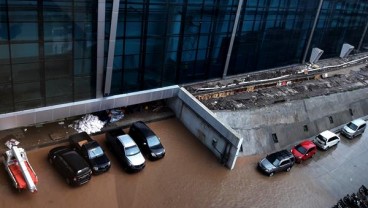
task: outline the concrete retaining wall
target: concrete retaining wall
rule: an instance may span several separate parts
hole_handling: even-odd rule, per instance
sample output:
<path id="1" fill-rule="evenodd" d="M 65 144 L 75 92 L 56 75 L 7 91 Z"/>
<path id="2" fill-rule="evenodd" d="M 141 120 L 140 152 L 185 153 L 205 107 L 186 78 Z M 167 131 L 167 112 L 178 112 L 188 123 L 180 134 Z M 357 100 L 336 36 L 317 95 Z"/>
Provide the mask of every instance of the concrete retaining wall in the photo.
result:
<path id="1" fill-rule="evenodd" d="M 242 138 L 231 128 L 217 119 L 212 112 L 208 110 L 205 106 L 196 99 L 188 92 L 183 88 L 181 88 L 177 97 L 166 100 L 170 107 L 174 112 L 179 120 L 185 125 L 187 129 L 199 139 L 209 150 L 213 152 L 220 162 L 227 166 L 228 168 L 233 169 L 242 143 Z"/>
<path id="2" fill-rule="evenodd" d="M 241 150 L 240 155 L 250 155 L 260 153 L 267 153 L 284 148 L 299 141 L 317 134 L 327 129 L 330 129 L 348 122 L 356 118 L 368 115 L 368 89 L 357 90 L 317 97 L 270 106 L 258 109 L 238 111 L 213 111 L 218 119 L 227 124 L 240 134 L 244 138 Z M 275 135 L 277 138 L 278 142 L 273 141 Z"/>
<path id="3" fill-rule="evenodd" d="M 52 122 L 56 120 L 74 116 L 81 115 L 109 109 L 138 104 L 147 102 L 175 97 L 179 91 L 179 87 L 176 85 L 172 86 L 142 91 L 112 96 L 104 98 L 94 99 L 77 102 L 51 106 L 28 110 L 4 114 L 0 114 L 0 130 L 2 130 L 32 125 L 43 123 Z"/>

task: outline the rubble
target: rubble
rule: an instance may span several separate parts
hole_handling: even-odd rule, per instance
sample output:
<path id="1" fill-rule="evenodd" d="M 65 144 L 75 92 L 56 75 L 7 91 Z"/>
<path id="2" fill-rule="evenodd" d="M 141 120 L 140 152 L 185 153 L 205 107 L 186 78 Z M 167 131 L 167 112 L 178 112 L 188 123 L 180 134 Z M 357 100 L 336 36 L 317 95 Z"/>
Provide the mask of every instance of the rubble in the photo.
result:
<path id="1" fill-rule="evenodd" d="M 79 120 L 77 120 L 73 123 L 75 124 L 71 124 L 67 127 L 73 128 L 79 133 L 84 131 L 88 134 L 99 132 L 104 127 L 105 123 L 99 120 L 98 117 L 90 114 L 88 114 L 84 116 Z"/>
<path id="2" fill-rule="evenodd" d="M 289 68 L 283 68 L 277 71 L 268 71 L 234 77 L 229 79 L 204 83 L 198 83 L 184 87 L 190 92 L 206 106 L 211 110 L 240 110 L 258 108 L 278 103 L 324 95 L 368 87 L 368 67 L 367 63 L 368 59 L 367 53 L 355 57 L 361 61 L 345 67 L 330 67 L 334 65 L 342 65 L 344 60 L 339 59 L 325 60 L 318 64 L 321 70 L 316 74 L 310 74 L 316 72 L 308 72 L 308 78 L 301 79 L 299 74 L 296 80 L 286 74 L 295 75 L 305 66 L 292 66 Z M 277 84 L 268 85 L 265 81 L 272 81 Z M 233 82 L 237 84 L 237 88 L 232 87 Z M 283 77 L 278 81 L 274 80 Z M 354 59 L 350 57 L 349 61 Z M 238 86 L 244 84 L 244 87 Z"/>

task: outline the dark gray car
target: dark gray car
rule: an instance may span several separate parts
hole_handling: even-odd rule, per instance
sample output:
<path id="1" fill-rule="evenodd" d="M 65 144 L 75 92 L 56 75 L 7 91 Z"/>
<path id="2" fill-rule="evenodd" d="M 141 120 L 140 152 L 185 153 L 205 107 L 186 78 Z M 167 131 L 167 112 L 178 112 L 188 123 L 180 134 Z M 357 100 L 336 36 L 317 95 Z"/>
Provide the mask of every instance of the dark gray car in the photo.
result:
<path id="1" fill-rule="evenodd" d="M 294 164 L 295 164 L 295 159 L 292 153 L 286 150 L 282 150 L 268 155 L 266 157 L 259 161 L 258 166 L 259 169 L 263 172 L 269 176 L 273 176 L 275 172 L 285 171 L 289 172 Z"/>

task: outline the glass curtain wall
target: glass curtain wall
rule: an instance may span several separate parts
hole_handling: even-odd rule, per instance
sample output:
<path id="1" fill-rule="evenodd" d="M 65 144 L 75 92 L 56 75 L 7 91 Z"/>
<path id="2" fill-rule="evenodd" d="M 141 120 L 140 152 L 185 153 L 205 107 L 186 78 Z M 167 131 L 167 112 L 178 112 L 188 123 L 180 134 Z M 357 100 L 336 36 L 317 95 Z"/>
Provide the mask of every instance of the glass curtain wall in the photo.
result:
<path id="1" fill-rule="evenodd" d="M 321 58 L 327 58 L 339 56 L 343 44 L 348 43 L 356 48 L 357 48 L 366 24 L 368 20 L 368 2 L 360 0 L 347 0 L 343 1 L 339 0 L 324 0 L 321 11 L 311 46 L 310 51 L 313 47 L 317 47 L 325 51 L 324 52 Z"/>
<path id="2" fill-rule="evenodd" d="M 126 1 L 120 0 L 116 40 L 111 94 L 116 94 L 171 85 L 173 84 L 197 81 L 221 76 L 228 46 L 228 42 L 232 29 L 238 2 L 237 0 L 133 0 Z M 111 19 L 112 1 L 108 0 L 107 4 L 106 21 L 106 40 L 105 55 L 107 58 L 107 52 Z"/>
<path id="3" fill-rule="evenodd" d="M 243 6 L 239 27 L 235 41 L 229 68 L 228 75 L 244 73 L 277 67 L 300 62 L 304 51 L 304 46 L 307 40 L 316 12 L 320 0 L 246 0 Z"/>
<path id="4" fill-rule="evenodd" d="M 74 1 L 66 0 L 62 1 L 44 0 L 0 0 L 0 97 L 0 113 L 22 110 L 76 101 L 95 97 L 95 49 L 96 41 L 95 28 L 97 4 L 86 0 Z"/>

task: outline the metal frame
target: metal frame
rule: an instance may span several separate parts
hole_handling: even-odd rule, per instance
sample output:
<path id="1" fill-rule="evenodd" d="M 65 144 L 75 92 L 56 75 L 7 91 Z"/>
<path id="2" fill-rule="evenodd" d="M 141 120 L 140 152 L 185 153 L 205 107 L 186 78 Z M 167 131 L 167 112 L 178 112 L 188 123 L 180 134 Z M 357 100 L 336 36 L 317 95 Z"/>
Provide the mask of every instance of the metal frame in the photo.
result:
<path id="1" fill-rule="evenodd" d="M 109 45 L 107 60 L 106 72 L 105 77 L 104 96 L 108 96 L 110 94 L 111 88 L 111 84 L 113 65 L 114 59 L 115 45 L 116 39 L 117 23 L 118 19 L 119 11 L 120 0 L 114 0 L 113 3 L 110 32 Z"/>
<path id="2" fill-rule="evenodd" d="M 103 97 L 102 92 L 103 80 L 103 76 L 104 54 L 104 43 L 105 37 L 104 39 L 105 33 L 105 16 L 106 4 L 106 0 L 99 0 L 98 3 L 98 11 L 97 32 L 97 52 L 96 81 L 96 98 L 100 98 Z"/>

